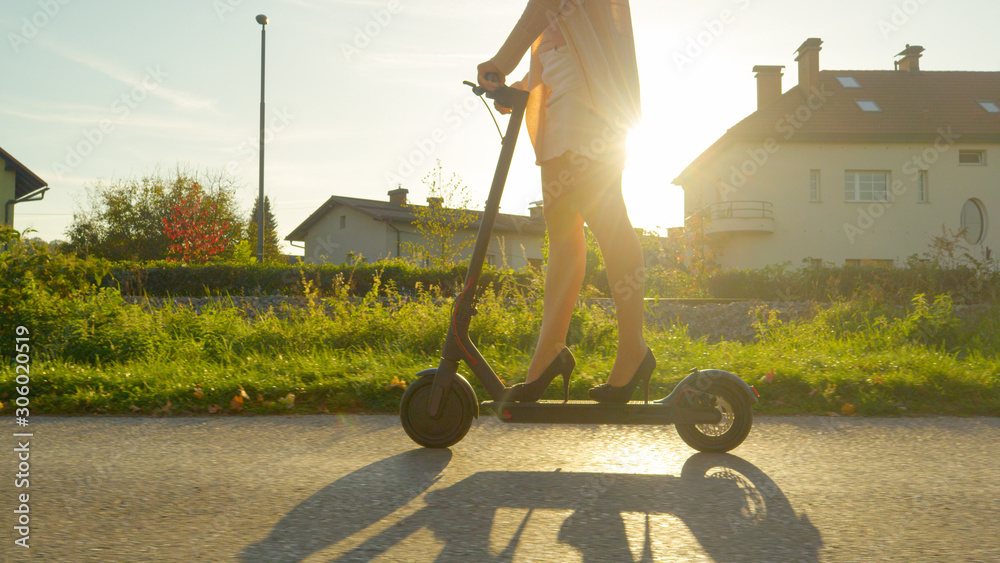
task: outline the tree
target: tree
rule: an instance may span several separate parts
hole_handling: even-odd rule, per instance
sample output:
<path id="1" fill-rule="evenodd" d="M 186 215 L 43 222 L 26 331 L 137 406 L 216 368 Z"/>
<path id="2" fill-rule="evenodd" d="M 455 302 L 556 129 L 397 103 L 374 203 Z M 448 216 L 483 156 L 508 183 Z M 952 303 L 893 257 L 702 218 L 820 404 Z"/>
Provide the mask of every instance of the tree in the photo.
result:
<path id="1" fill-rule="evenodd" d="M 217 206 L 206 201 L 199 186 L 195 184 L 189 194 L 173 207 L 170 217 L 163 219 L 164 229 L 169 239 L 174 243 L 169 248 L 170 258 L 178 261 L 204 263 L 210 258 L 226 249 L 224 237 L 229 224 L 224 220 L 216 222 Z"/>
<path id="2" fill-rule="evenodd" d="M 265 220 L 264 243 L 264 261 L 269 262 L 281 260 L 281 254 L 277 232 L 277 223 L 270 204 L 269 197 L 265 196 L 264 200 Z M 258 238 L 259 210 L 259 198 L 255 203 L 248 224 L 246 240 L 249 244 L 252 256 L 256 258 Z"/>
<path id="3" fill-rule="evenodd" d="M 174 173 L 166 175 L 156 170 L 140 178 L 116 179 L 109 182 L 100 181 L 87 190 L 87 203 L 85 208 L 74 214 L 74 220 L 66 232 L 71 250 L 78 255 L 92 255 L 113 260 L 155 260 L 167 258 L 173 242 L 166 232 L 164 220 L 170 218 L 182 200 L 189 200 L 196 189 L 200 192 L 200 198 L 212 211 L 204 220 L 217 224 L 227 224 L 220 234 L 224 249 L 229 250 L 242 238 L 245 220 L 236 198 L 237 184 L 223 173 L 199 173 L 178 167 Z"/>
<path id="4" fill-rule="evenodd" d="M 405 243 L 404 247 L 409 252 L 420 255 L 434 267 L 443 267 L 463 260 L 462 253 L 473 244 L 474 238 L 460 236 L 461 232 L 471 227 L 476 222 L 476 214 L 468 210 L 471 199 L 468 189 L 454 172 L 446 181 L 439 159 L 435 168 L 424 177 L 422 181 L 429 189 L 428 206 L 411 206 L 416 220 L 412 222 L 419 239 L 416 243 Z"/>
<path id="5" fill-rule="evenodd" d="M 697 284 L 703 285 L 704 281 L 719 269 L 719 265 L 716 259 L 717 255 L 717 249 L 708 236 L 706 226 L 706 219 L 700 215 L 694 215 L 686 219 L 683 237 L 689 270 L 694 276 Z"/>

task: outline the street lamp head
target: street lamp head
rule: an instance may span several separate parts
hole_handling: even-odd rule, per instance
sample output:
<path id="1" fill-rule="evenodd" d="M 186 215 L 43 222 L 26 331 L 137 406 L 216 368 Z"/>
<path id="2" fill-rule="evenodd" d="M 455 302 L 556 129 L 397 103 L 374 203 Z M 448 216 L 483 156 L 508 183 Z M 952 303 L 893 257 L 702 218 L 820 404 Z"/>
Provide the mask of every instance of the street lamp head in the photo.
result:
<path id="1" fill-rule="evenodd" d="M 268 22 L 267 16 L 264 15 L 264 14 L 260 14 L 256 16 L 256 21 L 257 23 L 262 25 L 266 25 Z"/>

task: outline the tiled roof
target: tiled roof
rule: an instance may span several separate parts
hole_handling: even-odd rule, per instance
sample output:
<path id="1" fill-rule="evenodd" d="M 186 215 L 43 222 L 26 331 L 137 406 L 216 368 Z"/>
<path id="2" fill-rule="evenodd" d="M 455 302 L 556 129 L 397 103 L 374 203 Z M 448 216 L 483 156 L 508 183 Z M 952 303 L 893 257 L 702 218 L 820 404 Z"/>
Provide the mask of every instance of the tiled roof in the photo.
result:
<path id="1" fill-rule="evenodd" d="M 409 204 L 402 205 L 386 201 L 373 200 L 341 196 L 332 196 L 284 239 L 290 241 L 303 241 L 308 230 L 319 221 L 330 211 L 339 206 L 346 206 L 371 216 L 376 220 L 409 224 L 413 223 L 416 219 L 413 209 L 427 206 L 421 206 Z M 544 223 L 540 220 L 535 220 L 528 217 L 501 213 L 497 217 L 494 228 L 495 232 L 543 234 L 545 230 Z M 475 226 L 477 230 L 483 211 L 469 210 L 476 217 Z"/>
<path id="2" fill-rule="evenodd" d="M 39 189 L 47 186 L 47 183 L 18 161 L 12 156 L 0 147 L 0 161 L 3 161 L 4 170 L 14 170 L 16 175 L 15 186 L 15 198 L 19 198 L 29 194 Z"/>
<path id="3" fill-rule="evenodd" d="M 989 113 L 977 102 L 988 101 L 1000 104 L 1000 72 L 918 71 L 830 71 L 820 71 L 815 91 L 804 93 L 800 86 L 793 87 L 772 103 L 754 112 L 731 128 L 683 171 L 673 183 L 680 184 L 709 162 L 720 151 L 737 142 L 764 142 L 771 138 L 778 142 L 841 143 L 933 143 L 944 133 L 960 143 L 1000 143 L 1000 113 Z M 863 111 L 857 101 L 874 101 L 881 111 Z M 853 77 L 861 87 L 850 88 L 841 84 L 837 77 Z"/>

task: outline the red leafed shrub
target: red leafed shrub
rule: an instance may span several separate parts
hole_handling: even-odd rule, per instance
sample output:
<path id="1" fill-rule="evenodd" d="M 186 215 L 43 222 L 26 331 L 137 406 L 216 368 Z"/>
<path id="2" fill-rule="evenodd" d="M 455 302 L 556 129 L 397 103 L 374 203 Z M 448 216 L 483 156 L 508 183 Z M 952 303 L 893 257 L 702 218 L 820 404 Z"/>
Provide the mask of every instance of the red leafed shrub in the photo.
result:
<path id="1" fill-rule="evenodd" d="M 162 220 L 166 234 L 173 244 L 168 248 L 171 260 L 193 263 L 206 263 L 210 258 L 226 249 L 225 234 L 229 222 L 224 221 L 214 222 L 213 218 L 217 212 L 216 205 L 204 202 L 200 186 L 195 185 L 190 194 L 172 208 L 170 216 Z"/>

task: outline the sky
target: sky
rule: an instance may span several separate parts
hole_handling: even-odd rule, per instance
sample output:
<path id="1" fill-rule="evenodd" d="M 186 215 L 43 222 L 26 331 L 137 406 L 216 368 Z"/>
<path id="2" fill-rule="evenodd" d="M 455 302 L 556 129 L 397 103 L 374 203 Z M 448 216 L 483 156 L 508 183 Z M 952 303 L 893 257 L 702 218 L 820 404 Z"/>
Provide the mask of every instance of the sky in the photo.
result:
<path id="1" fill-rule="evenodd" d="M 50 185 L 43 202 L 17 205 L 15 228 L 32 228 L 44 240 L 63 239 L 75 213 L 87 207 L 86 188 L 105 182 L 182 168 L 204 172 L 225 172 L 240 183 L 240 201 L 247 212 L 257 196 L 261 29 L 254 16 L 267 14 L 265 190 L 272 202 L 281 240 L 332 195 L 384 200 L 397 184 L 408 189 L 410 202 L 423 203 L 429 188 L 421 181 L 439 159 L 446 174 L 455 173 L 470 190 L 473 208 L 484 205 L 499 152 L 499 137 L 485 107 L 461 81 L 475 79 L 475 65 L 493 56 L 522 12 L 526 1 L 413 0 L 98 0 L 5 0 L 0 19 L 0 145 Z M 642 96 L 643 121 L 631 134 L 623 189 L 634 226 L 661 231 L 683 222 L 682 190 L 670 181 L 730 127 L 754 111 L 756 103 L 755 65 L 786 65 L 783 91 L 797 84 L 795 51 L 808 37 L 821 37 L 820 70 L 891 70 L 896 56 L 908 43 L 925 47 L 921 70 L 1000 71 L 1000 3 L 995 0 L 711 0 L 705 1 L 631 0 Z M 541 198 L 539 174 L 527 136 L 520 137 L 500 211 L 526 215 L 530 203 Z M 513 76 L 518 79 L 527 68 L 527 56 Z"/>

